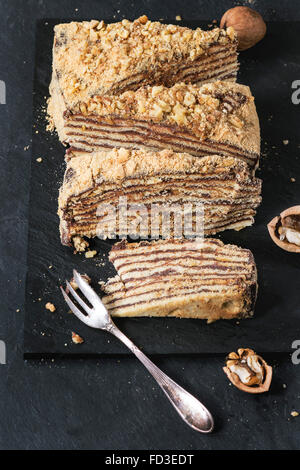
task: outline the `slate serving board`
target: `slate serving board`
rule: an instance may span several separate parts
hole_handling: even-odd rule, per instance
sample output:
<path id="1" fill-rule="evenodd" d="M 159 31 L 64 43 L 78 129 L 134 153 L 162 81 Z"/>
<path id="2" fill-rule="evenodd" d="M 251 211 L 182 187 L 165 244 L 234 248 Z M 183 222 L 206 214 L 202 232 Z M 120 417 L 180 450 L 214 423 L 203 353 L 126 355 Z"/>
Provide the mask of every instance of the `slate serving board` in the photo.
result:
<path id="1" fill-rule="evenodd" d="M 261 125 L 262 139 L 262 153 L 260 169 L 257 174 L 263 181 L 263 201 L 258 211 L 255 225 L 240 232 L 228 231 L 219 236 L 223 241 L 251 249 L 257 262 L 259 281 L 259 294 L 254 318 L 239 322 L 233 321 L 221 321 L 208 325 L 203 321 L 188 319 L 157 318 L 117 319 L 116 324 L 149 354 L 224 354 L 241 346 L 251 347 L 261 352 L 289 352 L 294 339 L 300 338 L 300 255 L 286 253 L 273 244 L 265 227 L 271 218 L 290 206 L 300 203 L 300 150 L 299 127 L 300 107 L 291 102 L 292 82 L 300 78 L 300 23 L 270 23 L 268 27 L 268 35 L 260 44 L 240 55 L 240 70 L 237 81 L 250 86 L 255 98 Z M 36 29 L 36 53 L 33 104 L 32 175 L 30 201 L 24 354 L 25 358 L 43 357 L 59 355 L 82 357 L 103 355 L 128 354 L 127 349 L 107 333 L 90 329 L 77 320 L 68 310 L 59 291 L 59 285 L 67 278 L 71 277 L 73 268 L 92 277 L 94 288 L 99 289 L 97 282 L 106 279 L 114 274 L 114 268 L 106 258 L 113 242 L 96 240 L 91 244 L 99 253 L 94 259 L 87 259 L 82 255 L 74 255 L 72 249 L 61 245 L 58 232 L 57 197 L 64 171 L 64 147 L 59 143 L 56 135 L 52 135 L 45 131 L 46 124 L 44 110 L 51 73 L 53 25 L 67 20 L 39 20 Z M 81 346 L 73 344 L 70 337 L 73 329 L 86 340 Z M 179 23 L 194 28 L 198 26 L 206 28 L 209 22 L 183 22 Z M 56 307 L 56 311 L 52 313 L 44 308 L 47 302 L 52 302 Z M 36 161 L 37 157 L 43 158 L 41 164 Z M 289 140 L 285 146 L 283 140 Z"/>

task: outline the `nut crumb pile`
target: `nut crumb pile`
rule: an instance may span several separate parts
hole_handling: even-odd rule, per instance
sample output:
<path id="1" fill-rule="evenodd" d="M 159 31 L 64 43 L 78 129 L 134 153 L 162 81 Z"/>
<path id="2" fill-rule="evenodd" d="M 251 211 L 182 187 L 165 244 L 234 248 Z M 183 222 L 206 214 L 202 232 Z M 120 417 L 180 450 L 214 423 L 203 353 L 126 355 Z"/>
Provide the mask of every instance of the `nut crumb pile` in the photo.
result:
<path id="1" fill-rule="evenodd" d="M 56 308 L 51 302 L 47 302 L 45 306 L 45 308 L 52 312 L 53 312 L 57 309 Z"/>

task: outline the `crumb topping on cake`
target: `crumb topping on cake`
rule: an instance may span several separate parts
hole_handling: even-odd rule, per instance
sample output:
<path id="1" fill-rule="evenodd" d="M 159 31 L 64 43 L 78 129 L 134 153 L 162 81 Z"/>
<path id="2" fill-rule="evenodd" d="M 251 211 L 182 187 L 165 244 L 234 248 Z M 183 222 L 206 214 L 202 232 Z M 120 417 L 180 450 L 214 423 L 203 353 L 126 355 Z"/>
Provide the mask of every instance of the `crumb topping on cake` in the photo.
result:
<path id="1" fill-rule="evenodd" d="M 59 208 L 64 207 L 70 197 L 78 195 L 99 184 L 106 183 L 115 183 L 121 186 L 125 180 L 129 178 L 133 178 L 140 179 L 145 178 L 159 181 L 167 175 L 182 174 L 197 174 L 206 176 L 210 175 L 216 179 L 220 174 L 224 179 L 224 174 L 236 174 L 237 184 L 241 179 L 250 181 L 250 176 L 248 167 L 246 163 L 233 157 L 224 157 L 215 155 L 202 158 L 194 157 L 186 153 L 177 153 L 167 149 L 159 152 L 150 152 L 143 150 L 130 150 L 122 148 L 118 149 L 115 148 L 109 152 L 97 152 L 92 155 L 85 155 L 80 158 L 73 158 L 68 161 L 65 176 L 64 183 L 61 189 L 59 199 Z"/>

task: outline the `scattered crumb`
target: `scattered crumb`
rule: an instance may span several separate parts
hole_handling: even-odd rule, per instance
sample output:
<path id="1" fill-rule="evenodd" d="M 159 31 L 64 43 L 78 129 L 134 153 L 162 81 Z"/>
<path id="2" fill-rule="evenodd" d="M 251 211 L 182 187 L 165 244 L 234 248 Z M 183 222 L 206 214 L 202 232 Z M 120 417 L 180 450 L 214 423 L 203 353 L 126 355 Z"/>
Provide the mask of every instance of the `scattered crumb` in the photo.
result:
<path id="1" fill-rule="evenodd" d="M 290 181 L 294 183 L 295 181 L 296 183 L 296 179 L 292 177 L 291 179 L 290 177 Z"/>
<path id="2" fill-rule="evenodd" d="M 46 302 L 45 308 L 51 311 L 52 312 L 53 312 L 57 309 L 56 308 L 52 303 L 48 302 L 47 304 Z"/>
<path id="3" fill-rule="evenodd" d="M 284 384 L 282 385 L 285 390 L 287 387 L 287 386 L 288 385 Z"/>
<path id="4" fill-rule="evenodd" d="M 88 258 L 93 258 L 97 253 L 97 251 L 95 250 L 90 250 L 86 252 L 85 253 L 85 257 Z"/>
<path id="5" fill-rule="evenodd" d="M 20 312 L 20 309 L 16 309 L 16 312 Z"/>
<path id="6" fill-rule="evenodd" d="M 291 414 L 291 416 L 295 417 L 299 416 L 299 412 L 295 411 L 292 411 Z"/>
<path id="7" fill-rule="evenodd" d="M 182 19 L 181 15 L 176 15 L 176 19 L 177 21 L 181 21 Z"/>
<path id="8" fill-rule="evenodd" d="M 73 343 L 78 344 L 82 344 L 84 341 L 84 339 L 74 332 L 72 330 L 72 339 Z"/>
<path id="9" fill-rule="evenodd" d="M 41 161 L 42 163 L 42 158 L 40 157 L 39 157 L 35 160 L 40 163 Z"/>
<path id="10" fill-rule="evenodd" d="M 77 290 L 78 288 L 78 286 L 74 278 L 75 277 L 73 277 L 70 282 L 70 285 L 74 288 L 72 289 Z M 84 274 L 80 276 L 85 279 L 89 284 L 91 283 L 91 279 L 87 274 Z"/>
<path id="11" fill-rule="evenodd" d="M 290 144 L 289 143 L 289 140 L 283 140 L 283 144 L 286 145 Z"/>
<path id="12" fill-rule="evenodd" d="M 34 132 L 37 134 L 40 132 L 37 130 Z"/>
<path id="13" fill-rule="evenodd" d="M 53 269 L 51 268 L 54 266 L 50 265 L 48 267 L 49 269 Z"/>
<path id="14" fill-rule="evenodd" d="M 24 147 L 24 151 L 27 151 L 29 149 L 29 145 L 28 145 Z"/>
<path id="15" fill-rule="evenodd" d="M 84 252 L 89 245 L 89 243 L 81 237 L 79 236 L 75 236 L 72 241 L 73 241 L 74 246 L 75 250 L 75 253 L 80 252 Z"/>

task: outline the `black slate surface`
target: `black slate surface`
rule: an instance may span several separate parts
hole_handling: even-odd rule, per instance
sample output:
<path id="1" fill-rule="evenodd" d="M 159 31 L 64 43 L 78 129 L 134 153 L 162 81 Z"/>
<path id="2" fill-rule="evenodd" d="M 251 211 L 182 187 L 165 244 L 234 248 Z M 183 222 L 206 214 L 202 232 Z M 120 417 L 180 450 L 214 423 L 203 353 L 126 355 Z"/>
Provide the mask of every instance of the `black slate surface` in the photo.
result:
<path id="1" fill-rule="evenodd" d="M 237 81 L 250 86 L 255 99 L 261 126 L 262 142 L 261 168 L 257 175 L 263 180 L 263 200 L 253 226 L 239 232 L 227 231 L 219 236 L 224 241 L 251 249 L 257 262 L 259 285 L 259 294 L 254 318 L 241 321 L 219 321 L 212 324 L 193 319 L 155 318 L 139 318 L 117 319 L 117 324 L 139 345 L 149 354 L 175 354 L 226 353 L 244 343 L 261 352 L 288 352 L 296 330 L 300 331 L 300 310 L 298 299 L 300 280 L 300 264 L 297 255 L 284 252 L 274 245 L 269 236 L 266 225 L 271 219 L 285 208 L 299 203 L 300 173 L 299 149 L 297 145 L 298 119 L 299 110 L 291 101 L 291 82 L 300 72 L 300 52 L 298 48 L 300 37 L 300 24 L 269 24 L 267 38 L 254 48 L 240 55 L 240 70 Z M 36 32 L 36 56 L 35 65 L 31 192 L 29 226 L 28 267 L 25 332 L 25 358 L 57 354 L 74 355 L 128 354 L 127 349 L 108 334 L 90 329 L 70 315 L 59 290 L 59 285 L 72 276 L 72 268 L 90 276 L 96 288 L 98 280 L 106 280 L 115 272 L 107 257 L 113 241 L 94 240 L 92 246 L 99 254 L 93 259 L 87 259 L 82 255 L 74 255 L 72 249 L 61 245 L 58 232 L 57 201 L 58 190 L 63 178 L 65 149 L 58 141 L 56 134 L 51 135 L 45 131 L 46 123 L 44 110 L 51 72 L 51 53 L 54 25 L 68 20 L 63 19 L 55 20 L 43 19 L 38 22 Z M 75 330 L 86 339 L 81 347 L 67 344 L 71 330 Z M 194 28 L 207 26 L 207 22 L 181 21 L 180 24 Z M 53 314 L 44 308 L 48 300 L 57 307 Z M 41 164 L 36 161 L 37 154 L 43 158 Z M 283 140 L 289 140 L 285 146 Z M 292 176 L 297 181 L 291 182 Z"/>
<path id="2" fill-rule="evenodd" d="M 187 19 L 219 19 L 224 11 L 234 5 L 249 2 L 199 0 L 174 0 L 139 0 L 110 2 L 95 0 L 80 2 L 69 0 L 1 0 L 0 31 L 0 79 L 5 81 L 7 89 L 7 105 L 0 105 L 0 221 L 0 290 L 1 300 L 0 323 L 0 339 L 5 341 L 7 350 L 7 365 L 0 364 L 0 449 L 103 449 L 108 453 L 108 449 L 148 449 L 157 451 L 166 449 L 195 451 L 227 449 L 300 449 L 300 419 L 290 417 L 291 410 L 300 410 L 300 366 L 292 364 L 290 354 L 277 355 L 271 354 L 265 357 L 274 368 L 274 378 L 270 392 L 257 397 L 246 395 L 230 387 L 222 371 L 224 357 L 165 356 L 154 360 L 166 372 L 207 404 L 214 415 L 217 429 L 211 436 L 200 435 L 183 424 L 145 370 L 133 357 L 105 358 L 98 360 L 59 360 L 23 361 L 23 336 L 28 204 L 31 153 L 23 148 L 30 144 L 32 121 L 32 80 L 34 67 L 35 23 L 38 18 L 99 17 L 133 18 L 146 13 L 152 18 L 174 18 L 178 14 Z M 271 21 L 300 21 L 300 13 L 297 1 L 266 0 L 252 1 L 251 5 L 263 14 L 265 19 Z M 279 128 L 277 139 L 284 138 Z M 300 142 L 298 133 L 294 143 Z M 296 330 L 294 339 L 300 339 Z"/>

